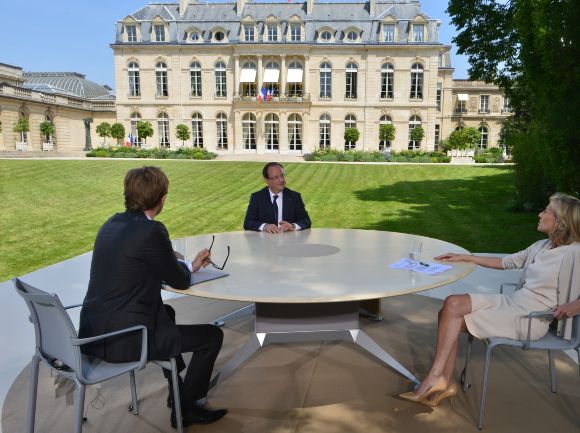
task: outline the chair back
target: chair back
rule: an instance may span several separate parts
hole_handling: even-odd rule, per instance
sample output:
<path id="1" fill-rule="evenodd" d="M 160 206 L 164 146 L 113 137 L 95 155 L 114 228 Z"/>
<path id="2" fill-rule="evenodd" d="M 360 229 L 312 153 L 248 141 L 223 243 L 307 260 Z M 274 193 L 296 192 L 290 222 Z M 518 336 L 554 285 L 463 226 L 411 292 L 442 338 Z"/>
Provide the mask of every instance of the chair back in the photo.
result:
<path id="1" fill-rule="evenodd" d="M 577 314 L 577 315 L 573 317 L 572 326 L 572 328 L 571 341 L 574 347 L 580 347 L 580 314 Z"/>
<path id="2" fill-rule="evenodd" d="M 78 372 L 80 371 L 81 356 L 79 347 L 71 344 L 71 340 L 77 338 L 76 331 L 71 320 L 56 294 L 48 293 L 34 287 L 15 277 L 13 281 L 17 292 L 24 300 L 29 308 L 36 335 L 36 349 L 38 354 L 50 363 L 56 359 Z"/>

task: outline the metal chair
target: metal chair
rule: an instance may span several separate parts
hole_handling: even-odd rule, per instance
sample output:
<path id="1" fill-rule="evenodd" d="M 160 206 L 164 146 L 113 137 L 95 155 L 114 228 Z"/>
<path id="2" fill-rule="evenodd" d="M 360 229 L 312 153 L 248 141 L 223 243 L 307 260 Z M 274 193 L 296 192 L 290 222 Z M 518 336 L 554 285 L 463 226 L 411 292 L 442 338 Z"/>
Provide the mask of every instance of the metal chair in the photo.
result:
<path id="1" fill-rule="evenodd" d="M 532 318 L 542 318 L 553 319 L 554 317 L 551 311 L 544 311 L 540 312 L 531 312 L 528 316 L 528 331 L 526 340 L 516 340 L 505 338 L 493 337 L 482 340 L 486 345 L 486 355 L 483 375 L 479 417 L 477 425 L 480 430 L 483 428 L 483 420 L 488 381 L 490 363 L 492 350 L 497 346 L 503 345 L 515 347 L 518 347 L 524 350 L 535 349 L 548 351 L 551 388 L 552 393 L 557 392 L 557 380 L 554 362 L 554 351 L 559 350 L 575 350 L 578 356 L 579 370 L 580 375 L 580 315 L 575 316 L 573 319 L 571 340 L 567 340 L 561 337 L 557 336 L 555 331 L 550 330 L 545 336 L 537 340 L 531 341 L 530 336 Z M 468 341 L 465 365 L 461 377 L 464 393 L 470 387 L 469 374 L 468 368 L 471 355 L 471 350 L 474 338 L 472 334 L 468 334 Z M 512 285 L 519 289 L 518 284 L 502 284 L 501 293 L 503 293 L 503 287 L 507 285 Z"/>
<path id="2" fill-rule="evenodd" d="M 31 362 L 31 378 L 29 392 L 29 404 L 26 423 L 26 433 L 34 433 L 39 366 L 41 360 L 50 368 L 58 370 L 61 375 L 75 382 L 76 386 L 74 433 L 82 433 L 83 415 L 86 385 L 92 385 L 128 373 L 130 377 L 132 400 L 130 408 L 133 414 L 138 415 L 138 403 L 134 372 L 144 368 L 147 362 L 147 328 L 141 325 L 93 337 L 80 339 L 65 309 L 81 306 L 81 304 L 64 307 L 56 294 L 47 293 L 28 284 L 15 277 L 13 281 L 17 292 L 25 301 L 30 311 L 30 319 L 34 326 L 36 339 L 35 352 Z M 142 332 L 142 349 L 139 361 L 123 363 L 111 363 L 81 353 L 80 346 L 106 338 L 133 332 Z M 168 361 L 152 361 L 157 364 L 172 371 L 172 379 L 178 432 L 182 433 L 181 409 L 175 359 L 173 358 Z"/>

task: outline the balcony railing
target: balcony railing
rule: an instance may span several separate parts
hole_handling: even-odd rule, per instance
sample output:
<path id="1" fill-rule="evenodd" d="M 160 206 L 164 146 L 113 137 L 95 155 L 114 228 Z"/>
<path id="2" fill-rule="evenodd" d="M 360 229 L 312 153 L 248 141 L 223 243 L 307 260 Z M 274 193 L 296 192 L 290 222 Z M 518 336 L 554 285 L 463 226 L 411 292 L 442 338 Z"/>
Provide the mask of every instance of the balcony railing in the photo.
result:
<path id="1" fill-rule="evenodd" d="M 270 101 L 258 100 L 258 96 L 246 96 L 240 95 L 233 98 L 234 102 L 264 102 L 268 103 L 268 102 L 291 103 L 297 103 L 310 102 L 310 94 L 301 94 L 303 95 L 289 96 L 277 96 L 271 97 Z"/>

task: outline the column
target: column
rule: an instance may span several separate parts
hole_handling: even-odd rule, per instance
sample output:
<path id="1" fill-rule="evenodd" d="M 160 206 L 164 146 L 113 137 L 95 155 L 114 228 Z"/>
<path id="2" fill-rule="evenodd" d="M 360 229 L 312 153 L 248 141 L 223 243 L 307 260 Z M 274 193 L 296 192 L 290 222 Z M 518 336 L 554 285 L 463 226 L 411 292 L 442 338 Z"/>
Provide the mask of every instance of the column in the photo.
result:
<path id="1" fill-rule="evenodd" d="M 283 99 L 286 95 L 286 58 L 283 54 L 283 56 L 281 56 L 280 83 L 280 95 Z"/>
<path id="2" fill-rule="evenodd" d="M 240 77 L 239 55 L 234 55 L 234 98 L 239 97 Z"/>
<path id="3" fill-rule="evenodd" d="M 279 137 L 279 151 L 282 155 L 288 153 L 289 146 L 288 139 L 288 126 L 287 124 L 288 118 L 287 114 L 284 110 L 279 113 L 280 128 L 279 129 L 280 136 Z"/>
<path id="4" fill-rule="evenodd" d="M 257 74 L 257 87 L 256 92 L 259 93 L 263 84 L 262 79 L 263 81 L 263 66 L 262 68 L 263 57 L 262 55 L 258 55 L 258 64 L 257 69 L 258 67 Z"/>
<path id="5" fill-rule="evenodd" d="M 304 60 L 304 93 L 310 96 L 310 57 L 305 55 Z"/>

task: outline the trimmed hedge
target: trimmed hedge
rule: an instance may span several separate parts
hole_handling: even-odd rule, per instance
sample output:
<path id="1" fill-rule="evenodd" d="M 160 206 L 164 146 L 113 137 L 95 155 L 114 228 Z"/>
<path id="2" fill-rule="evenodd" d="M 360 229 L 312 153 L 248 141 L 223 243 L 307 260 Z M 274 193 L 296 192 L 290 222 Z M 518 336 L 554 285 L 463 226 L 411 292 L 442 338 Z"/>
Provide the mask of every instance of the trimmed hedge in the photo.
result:
<path id="1" fill-rule="evenodd" d="M 306 161 L 327 161 L 360 162 L 399 162 L 422 163 L 448 163 L 452 160 L 450 157 L 441 152 L 402 151 L 400 152 L 384 153 L 379 151 L 371 151 L 373 152 L 352 150 L 344 152 L 334 149 L 319 149 L 312 153 L 303 155 Z"/>
<path id="2" fill-rule="evenodd" d="M 217 154 L 210 152 L 203 148 L 187 148 L 183 147 L 176 150 L 175 151 L 163 148 L 145 149 L 130 147 L 119 146 L 115 147 L 105 148 L 101 147 L 86 153 L 86 157 L 109 158 L 132 158 L 155 159 L 186 159 L 207 160 L 216 158 Z"/>
<path id="3" fill-rule="evenodd" d="M 491 147 L 493 148 L 488 148 L 483 151 L 477 151 L 474 156 L 474 161 L 477 163 L 501 163 L 505 162 L 503 155 L 503 149 L 499 147 Z"/>

